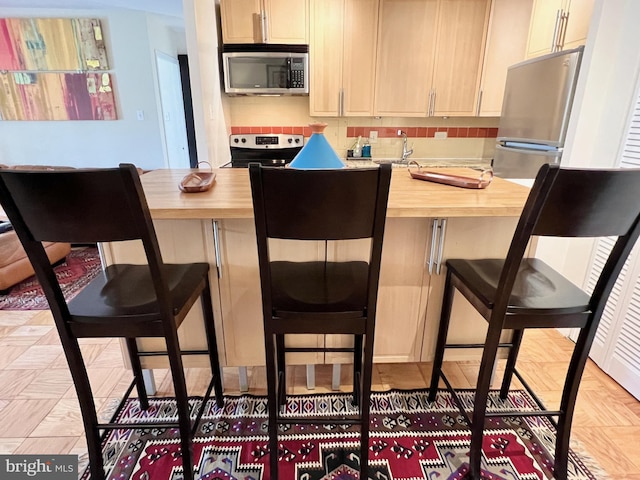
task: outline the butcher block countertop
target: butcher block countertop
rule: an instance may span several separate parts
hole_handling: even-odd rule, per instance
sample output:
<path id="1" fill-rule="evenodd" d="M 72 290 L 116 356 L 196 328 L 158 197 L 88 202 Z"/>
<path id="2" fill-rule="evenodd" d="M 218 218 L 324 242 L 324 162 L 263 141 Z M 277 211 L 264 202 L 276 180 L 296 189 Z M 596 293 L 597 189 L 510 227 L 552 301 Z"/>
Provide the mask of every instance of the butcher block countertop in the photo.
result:
<path id="1" fill-rule="evenodd" d="M 387 213 L 389 217 L 516 217 L 520 215 L 529 192 L 529 188 L 495 177 L 486 189 L 468 189 L 413 179 L 405 168 L 393 168 Z M 194 193 L 184 193 L 179 190 L 179 183 L 184 176 L 194 170 L 174 170 L 162 169 L 149 172 L 141 176 L 142 183 L 153 219 L 164 219 L 252 218 L 253 212 L 248 169 L 221 168 L 214 170 L 216 177 L 213 187 L 208 192 Z M 438 168 L 437 172 L 477 178 L 480 172 L 462 168 Z"/>

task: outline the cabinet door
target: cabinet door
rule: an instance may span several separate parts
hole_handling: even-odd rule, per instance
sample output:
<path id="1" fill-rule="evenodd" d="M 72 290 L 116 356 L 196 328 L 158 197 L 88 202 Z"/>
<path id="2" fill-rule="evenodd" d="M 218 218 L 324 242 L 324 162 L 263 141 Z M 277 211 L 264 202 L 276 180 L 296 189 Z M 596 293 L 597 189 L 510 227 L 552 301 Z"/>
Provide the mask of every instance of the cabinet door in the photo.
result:
<path id="1" fill-rule="evenodd" d="M 378 14 L 379 0 L 345 0 L 344 23 L 344 49 L 342 73 L 343 99 L 343 109 L 342 114 L 346 116 L 373 116 L 373 106 L 376 60 Z"/>
<path id="2" fill-rule="evenodd" d="M 267 37 L 267 43 L 284 44 L 308 44 L 308 0 L 220 0 L 223 43 L 263 43 L 263 37 Z M 263 12 L 267 18 L 262 19 Z"/>
<path id="3" fill-rule="evenodd" d="M 479 116 L 500 116 L 508 67 L 525 59 L 526 47 L 533 0 L 493 0 L 484 58 L 481 85 L 481 94 Z"/>
<path id="4" fill-rule="evenodd" d="M 438 19 L 438 34 L 433 79 L 433 88 L 434 94 L 432 114 L 439 116 L 471 116 L 476 114 L 480 78 L 490 7 L 490 0 L 448 0 L 440 3 Z"/>
<path id="5" fill-rule="evenodd" d="M 488 217 L 484 218 L 449 218 L 447 222 L 444 241 L 442 267 L 441 274 L 432 273 L 430 280 L 421 361 L 432 361 L 434 356 L 446 274 L 445 259 L 450 258 L 476 259 L 481 258 L 501 258 L 506 256 L 518 219 L 510 217 Z M 452 313 L 448 339 L 450 343 L 483 343 L 486 335 L 486 320 L 456 291 Z M 482 351 L 473 349 L 449 349 L 446 353 L 445 360 L 478 360 Z"/>
<path id="6" fill-rule="evenodd" d="M 310 90 L 309 95 L 311 116 L 340 116 L 340 109 L 342 78 L 344 18 L 344 0 L 311 0 L 310 70 Z"/>
<path id="7" fill-rule="evenodd" d="M 226 366 L 252 366 L 265 364 L 263 323 L 260 282 L 254 222 L 250 219 L 226 219 L 218 222 L 219 230 L 218 247 L 221 255 L 219 287 L 226 359 Z M 324 251 L 319 242 L 293 242 L 281 240 L 270 243 L 270 253 L 273 259 L 285 258 L 302 261 L 307 260 L 318 260 Z M 322 345 L 323 339 L 321 335 L 297 335 L 287 337 L 287 345 L 315 347 Z M 316 353 L 292 353 L 287 356 L 287 364 L 323 363 L 323 355 Z"/>
<path id="8" fill-rule="evenodd" d="M 373 106 L 378 13 L 378 0 L 312 0 L 310 60 L 311 68 L 310 116 L 373 116 Z"/>
<path id="9" fill-rule="evenodd" d="M 570 49 L 586 43 L 587 36 L 594 6 L 594 0 L 571 0 L 569 7 L 569 15 L 563 38 L 563 49 Z"/>
<path id="10" fill-rule="evenodd" d="M 435 42 L 438 0 L 381 0 L 379 21 L 374 108 L 374 115 L 397 116 L 427 116 L 435 51 Z"/>
<path id="11" fill-rule="evenodd" d="M 264 7 L 266 14 L 266 32 L 268 43 L 281 44 L 308 44 L 308 0 L 264 0 Z"/>
<path id="12" fill-rule="evenodd" d="M 261 31 L 261 21 L 260 17 L 262 8 L 261 0 L 220 0 L 223 43 L 258 43 L 262 42 Z"/>
<path id="13" fill-rule="evenodd" d="M 388 218 L 386 222 L 382 256 L 376 317 L 374 352 L 374 362 L 413 362 L 420 361 L 429 278 L 426 274 L 425 259 L 430 234 L 429 230 L 430 220 L 425 218 Z M 333 242 L 329 258 L 339 261 L 369 259 L 370 240 Z M 353 346 L 352 336 L 327 336 L 327 345 L 332 346 Z M 326 363 L 351 363 L 353 359 L 352 354 L 326 354 Z"/>
<path id="14" fill-rule="evenodd" d="M 559 31 L 560 15 L 565 4 L 565 0 L 534 0 L 527 47 L 527 58 L 537 57 L 552 52 L 554 48 L 554 41 L 555 33 Z"/>

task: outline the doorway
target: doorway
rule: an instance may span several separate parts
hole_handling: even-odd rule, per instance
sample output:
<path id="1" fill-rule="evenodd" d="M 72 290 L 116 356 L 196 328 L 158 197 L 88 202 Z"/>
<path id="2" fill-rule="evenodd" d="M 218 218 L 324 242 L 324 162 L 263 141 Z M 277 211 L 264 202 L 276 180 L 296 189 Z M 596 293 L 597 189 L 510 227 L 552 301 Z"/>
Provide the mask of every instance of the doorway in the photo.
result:
<path id="1" fill-rule="evenodd" d="M 167 168 L 190 168 L 190 162 L 182 90 L 182 86 L 179 63 L 177 59 L 156 50 L 156 60 L 164 133 L 166 160 Z"/>

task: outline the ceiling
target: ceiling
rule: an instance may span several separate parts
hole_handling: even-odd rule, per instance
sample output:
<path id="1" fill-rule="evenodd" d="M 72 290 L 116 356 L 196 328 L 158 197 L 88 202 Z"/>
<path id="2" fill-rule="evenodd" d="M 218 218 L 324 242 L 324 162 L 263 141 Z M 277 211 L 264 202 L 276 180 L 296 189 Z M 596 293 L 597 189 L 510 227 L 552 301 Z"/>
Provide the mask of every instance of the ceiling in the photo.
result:
<path id="1" fill-rule="evenodd" d="M 0 0 L 1 7 L 23 8 L 80 9 L 106 9 L 119 8 L 133 10 L 145 11 L 167 16 L 183 18 L 183 9 L 182 0 Z"/>

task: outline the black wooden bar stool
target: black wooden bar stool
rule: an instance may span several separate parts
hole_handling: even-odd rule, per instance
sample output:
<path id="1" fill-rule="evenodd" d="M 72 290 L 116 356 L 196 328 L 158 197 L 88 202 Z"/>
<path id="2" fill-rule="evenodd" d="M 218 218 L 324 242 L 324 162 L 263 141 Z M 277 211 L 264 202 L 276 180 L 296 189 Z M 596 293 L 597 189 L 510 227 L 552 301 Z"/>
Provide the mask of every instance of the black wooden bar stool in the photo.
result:
<path id="1" fill-rule="evenodd" d="M 101 480 L 105 478 L 100 429 L 108 430 L 149 426 L 164 428 L 178 427 L 180 432 L 184 479 L 193 479 L 192 436 L 213 388 L 219 408 L 223 406 L 222 389 L 209 284 L 209 267 L 208 263 L 172 264 L 163 263 L 156 235 L 137 171 L 133 165 L 121 165 L 120 168 L 83 170 L 47 171 L 0 170 L 0 200 L 26 251 L 49 303 L 75 386 L 82 414 L 88 448 L 92 480 Z M 148 265 L 113 264 L 109 266 L 69 302 L 65 301 L 59 284 L 42 245 L 43 240 L 77 243 L 113 242 L 125 240 L 142 240 Z M 110 423 L 98 423 L 91 387 L 77 339 L 90 337 L 122 337 L 126 339 L 134 378 Z M 120 424 L 112 422 L 134 387 L 137 387 L 141 407 L 146 410 L 149 405 L 136 341 L 137 337 L 160 337 L 166 340 L 166 352 L 143 353 L 167 356 L 172 374 L 177 408 L 177 422 Z M 182 360 L 183 354 L 204 354 L 209 356 L 213 376 L 192 428 Z M 176 331 L 193 305 L 200 296 L 202 305 L 208 349 L 200 351 L 181 351 Z"/>
<path id="2" fill-rule="evenodd" d="M 447 276 L 429 396 L 430 402 L 435 400 L 440 377 L 445 382 L 471 426 L 470 478 L 480 479 L 483 430 L 486 416 L 549 416 L 557 428 L 554 473 L 556 479 L 566 479 L 571 425 L 576 397 L 584 368 L 605 304 L 618 275 L 640 232 L 640 170 L 591 170 L 562 168 L 546 165 L 539 171 L 519 221 L 506 259 L 447 260 Z M 514 366 L 525 328 L 579 328 L 580 332 L 570 361 L 559 410 L 548 411 Z M 617 240 L 593 292 L 590 296 L 539 259 L 523 258 L 531 236 L 568 237 L 591 237 L 616 236 Z M 468 417 L 441 368 L 445 348 L 484 348 L 477 382 L 472 419 Z M 502 399 L 506 399 L 512 377 L 515 373 L 543 412 L 486 412 L 492 374 L 498 351 L 502 347 L 510 348 L 500 393 Z M 458 289 L 488 322 L 488 330 L 484 344 L 476 345 L 446 344 L 454 290 Z M 504 329 L 513 331 L 512 341 L 505 343 L 499 342 Z"/>
<path id="3" fill-rule="evenodd" d="M 331 423 L 359 425 L 361 433 L 360 456 L 360 478 L 368 479 L 369 414 L 376 305 L 386 210 L 391 173 L 390 165 L 375 169 L 306 170 L 267 168 L 251 163 L 250 171 L 261 281 L 267 374 L 270 448 L 270 471 L 272 480 L 278 479 L 278 425 L 285 423 Z M 354 356 L 354 405 L 359 406 L 359 416 L 299 418 L 281 415 L 281 407 L 285 405 L 285 352 L 350 351 Z M 369 261 L 312 261 L 308 262 L 274 261 L 269 257 L 269 239 L 285 239 L 307 241 L 334 241 L 371 238 Z M 349 334 L 354 336 L 354 348 L 326 347 L 294 348 L 285 346 L 285 334 Z"/>

